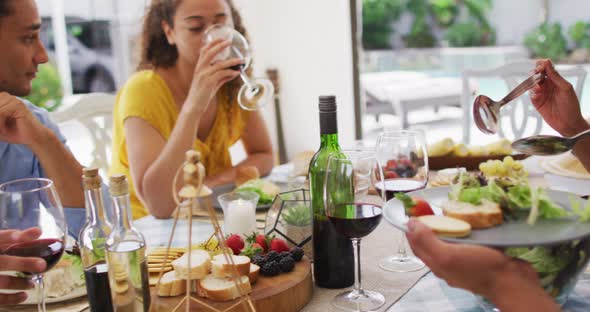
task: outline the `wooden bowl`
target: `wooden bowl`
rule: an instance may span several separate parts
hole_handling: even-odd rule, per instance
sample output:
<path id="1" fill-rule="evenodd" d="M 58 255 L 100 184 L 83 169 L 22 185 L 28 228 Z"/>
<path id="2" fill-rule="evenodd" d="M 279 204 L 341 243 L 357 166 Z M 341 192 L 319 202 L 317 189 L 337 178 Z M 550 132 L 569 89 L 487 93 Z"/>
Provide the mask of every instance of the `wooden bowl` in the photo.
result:
<path id="1" fill-rule="evenodd" d="M 488 160 L 503 160 L 507 156 L 511 156 L 515 160 L 521 160 L 526 158 L 531 155 L 521 154 L 514 154 L 512 155 L 504 155 L 482 156 L 472 156 L 460 157 L 448 155 L 449 156 L 431 157 L 428 158 L 430 170 L 439 170 L 449 168 L 463 167 L 469 170 L 479 170 L 479 164 Z"/>

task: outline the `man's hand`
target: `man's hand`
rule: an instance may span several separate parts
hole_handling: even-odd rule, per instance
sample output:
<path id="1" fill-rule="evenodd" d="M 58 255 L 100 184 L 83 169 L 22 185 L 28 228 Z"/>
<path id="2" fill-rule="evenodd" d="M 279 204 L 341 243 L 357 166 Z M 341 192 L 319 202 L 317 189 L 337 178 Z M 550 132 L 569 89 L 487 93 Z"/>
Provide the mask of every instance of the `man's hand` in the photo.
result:
<path id="1" fill-rule="evenodd" d="M 35 117 L 21 100 L 5 92 L 0 92 L 0 141 L 2 141 L 13 144 L 21 144 L 31 146 L 35 142 L 43 139 L 42 135 L 46 129 Z"/>
<path id="2" fill-rule="evenodd" d="M 533 87 L 530 93 L 532 102 L 545 121 L 554 129 L 564 136 L 571 136 L 590 128 L 588 124 L 583 118 L 581 113 L 579 101 L 572 85 L 557 72 L 550 59 L 537 60 L 535 72 L 539 73 L 543 73 L 547 76 L 540 83 Z"/>
<path id="3" fill-rule="evenodd" d="M 12 230 L 0 230 L 0 271 L 39 272 L 43 272 L 46 267 L 46 262 L 40 258 L 27 257 L 27 258 L 4 255 L 2 255 L 2 250 L 7 247 L 13 244 L 20 243 L 37 239 L 41 234 L 40 228 L 31 228 L 24 231 Z M 28 279 L 11 276 L 0 275 L 0 289 L 21 290 L 29 289 L 34 287 L 33 283 Z M 0 294 L 0 305 L 10 305 L 17 304 L 25 300 L 28 296 L 23 292 L 11 294 Z"/>

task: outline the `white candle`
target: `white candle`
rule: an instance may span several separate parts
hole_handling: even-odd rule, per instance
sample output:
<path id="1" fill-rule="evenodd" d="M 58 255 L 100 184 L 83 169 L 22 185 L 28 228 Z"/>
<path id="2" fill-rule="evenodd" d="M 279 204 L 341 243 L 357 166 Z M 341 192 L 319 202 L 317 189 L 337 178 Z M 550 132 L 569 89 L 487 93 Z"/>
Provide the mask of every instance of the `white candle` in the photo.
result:
<path id="1" fill-rule="evenodd" d="M 227 210 L 224 214 L 224 226 L 226 234 L 234 233 L 237 234 L 246 234 L 248 235 L 256 230 L 256 216 L 255 211 L 256 209 L 253 203 L 249 201 L 241 199 L 237 199 L 228 203 Z"/>

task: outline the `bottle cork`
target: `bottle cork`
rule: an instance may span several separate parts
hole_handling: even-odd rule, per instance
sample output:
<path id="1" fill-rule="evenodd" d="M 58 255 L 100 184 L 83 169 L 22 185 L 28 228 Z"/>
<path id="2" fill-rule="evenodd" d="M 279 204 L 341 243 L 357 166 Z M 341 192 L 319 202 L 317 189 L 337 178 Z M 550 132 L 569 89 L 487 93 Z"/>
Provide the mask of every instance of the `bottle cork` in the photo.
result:
<path id="1" fill-rule="evenodd" d="M 101 188 L 102 179 L 101 178 L 99 174 L 99 169 L 97 168 L 83 168 L 83 173 L 82 178 L 83 186 L 84 190 L 89 190 L 94 189 Z"/>
<path id="2" fill-rule="evenodd" d="M 119 175 L 114 175 L 109 178 L 109 184 L 110 192 L 112 196 L 120 196 L 127 195 L 128 193 L 128 185 L 126 177 L 124 174 L 117 174 Z"/>

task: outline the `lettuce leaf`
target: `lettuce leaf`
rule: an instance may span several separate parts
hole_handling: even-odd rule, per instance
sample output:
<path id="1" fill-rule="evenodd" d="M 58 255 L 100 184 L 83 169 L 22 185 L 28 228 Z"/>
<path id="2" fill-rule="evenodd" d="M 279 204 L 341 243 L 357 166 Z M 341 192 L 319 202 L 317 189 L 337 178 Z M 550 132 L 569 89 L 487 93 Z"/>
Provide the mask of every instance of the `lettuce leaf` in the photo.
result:
<path id="1" fill-rule="evenodd" d="M 531 196 L 531 190 L 528 184 L 513 186 L 508 188 L 508 191 L 506 195 L 508 205 L 510 209 L 520 210 L 518 209 L 526 210 L 530 209 L 532 205 Z"/>
<path id="2" fill-rule="evenodd" d="M 539 202 L 539 214 L 541 218 L 548 219 L 562 218 L 568 215 L 567 211 L 552 201 L 543 189 L 537 189 L 538 196 L 537 198 Z"/>
<path id="3" fill-rule="evenodd" d="M 259 196 L 258 205 L 267 205 L 271 204 L 275 196 L 280 193 L 280 188 L 272 182 L 266 180 L 260 179 L 254 179 L 246 182 L 238 187 L 235 191 L 249 191 L 256 192 Z"/>
<path id="4" fill-rule="evenodd" d="M 538 273 L 543 274 L 552 274 L 557 273 L 563 269 L 568 264 L 571 259 L 572 254 L 561 252 L 555 253 L 548 247 L 536 247 L 532 248 L 507 248 L 506 253 L 507 255 L 529 262 Z"/>
<path id="5" fill-rule="evenodd" d="M 80 256 L 70 254 L 66 252 L 62 255 L 62 259 L 68 260 L 72 263 L 71 269 L 72 271 L 72 275 L 74 279 L 74 283 L 76 286 L 80 286 L 85 285 L 85 282 L 83 266 L 82 261 Z"/>
<path id="6" fill-rule="evenodd" d="M 570 198 L 570 201 L 573 214 L 579 218 L 577 219 L 581 222 L 590 222 L 590 200 L 584 201 L 582 209 L 581 204 L 578 200 Z"/>
<path id="7" fill-rule="evenodd" d="M 273 199 L 272 197 L 265 193 L 259 188 L 252 186 L 244 186 L 246 187 L 241 187 L 236 191 L 249 191 L 257 193 L 259 196 L 258 204 L 261 205 L 266 205 L 271 204 Z"/>

